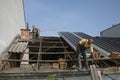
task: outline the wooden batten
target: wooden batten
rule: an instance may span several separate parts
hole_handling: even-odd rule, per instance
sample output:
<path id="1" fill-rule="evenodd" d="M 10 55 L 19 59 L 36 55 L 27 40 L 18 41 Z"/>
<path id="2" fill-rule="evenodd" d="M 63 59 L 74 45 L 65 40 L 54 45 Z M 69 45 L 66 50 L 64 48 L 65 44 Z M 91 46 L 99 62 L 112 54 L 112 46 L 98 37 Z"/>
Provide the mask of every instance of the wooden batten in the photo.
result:
<path id="1" fill-rule="evenodd" d="M 120 57 L 120 53 L 118 52 L 112 52 L 110 56 L 109 57 L 115 58 L 119 58 Z"/>

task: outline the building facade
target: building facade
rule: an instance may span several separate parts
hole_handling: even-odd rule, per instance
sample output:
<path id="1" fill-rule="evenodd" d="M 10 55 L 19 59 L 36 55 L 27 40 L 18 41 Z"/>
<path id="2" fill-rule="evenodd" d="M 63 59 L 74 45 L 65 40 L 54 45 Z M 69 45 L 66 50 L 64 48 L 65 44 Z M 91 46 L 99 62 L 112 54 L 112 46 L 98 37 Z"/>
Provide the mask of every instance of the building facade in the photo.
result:
<path id="1" fill-rule="evenodd" d="M 25 20 L 24 7 L 23 0 L 0 0 L 0 55 L 4 50 L 12 41 L 15 37 L 16 36 L 19 34 L 20 34 L 20 29 L 22 29 L 26 28 L 25 24 Z"/>
<path id="2" fill-rule="evenodd" d="M 115 25 L 114 25 L 111 27 L 105 30 L 100 32 L 100 36 L 103 37 L 120 37 L 120 23 Z"/>

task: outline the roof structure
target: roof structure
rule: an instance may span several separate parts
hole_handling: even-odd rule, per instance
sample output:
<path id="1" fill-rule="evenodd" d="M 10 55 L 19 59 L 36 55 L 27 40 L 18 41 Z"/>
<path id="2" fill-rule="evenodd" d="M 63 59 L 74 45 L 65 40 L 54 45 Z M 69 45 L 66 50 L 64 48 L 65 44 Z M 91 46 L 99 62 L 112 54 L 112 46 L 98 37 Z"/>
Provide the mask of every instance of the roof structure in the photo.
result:
<path id="1" fill-rule="evenodd" d="M 112 25 L 112 27 L 106 29 L 100 32 L 101 33 L 113 28 L 119 26 L 120 24 L 119 22 L 118 24 L 114 25 Z"/>
<path id="2" fill-rule="evenodd" d="M 73 65 L 77 64 L 78 59 L 76 58 L 77 56 L 75 55 L 76 51 L 76 46 L 81 39 L 85 38 L 90 39 L 88 38 L 92 38 L 94 39 L 94 43 L 93 46 L 95 50 L 103 54 L 107 55 L 115 51 L 120 52 L 120 38 L 115 38 L 97 37 L 93 37 L 81 32 L 59 32 L 60 37 L 48 37 L 40 36 L 39 38 L 27 40 L 22 40 L 19 35 L 15 40 L 14 39 L 7 51 L 9 57 L 1 60 L 5 63 L 3 65 L 2 63 L 1 71 L 6 70 L 3 72 L 8 73 L 12 73 L 10 72 L 19 73 L 33 72 L 35 71 L 39 72 L 41 74 L 49 72 L 50 73 L 60 73 L 64 74 L 64 72 L 67 73 L 67 74 L 73 72 L 71 73 L 77 74 L 79 70 L 77 66 L 73 69 Z M 111 57 L 102 57 L 100 56 L 95 59 L 97 61 L 102 61 L 95 64 L 98 64 L 99 66 L 106 67 L 106 64 L 100 64 L 111 60 Z M 65 65 L 67 65 L 62 68 L 60 63 L 62 59 L 62 61 L 63 62 L 64 60 Z M 116 63 L 112 60 L 109 65 L 112 66 L 116 65 Z M 90 62 L 94 60 L 90 57 L 88 57 L 88 61 Z M 81 61 L 83 61 L 83 58 L 81 58 Z M 57 63 L 57 69 L 56 67 L 55 63 L 56 65 Z M 82 73 L 83 75 L 83 72 L 79 72 Z M 116 59 L 118 59 L 117 57 Z M 69 69 L 70 67 L 70 71 Z"/>
<path id="3" fill-rule="evenodd" d="M 27 40 L 23 40 L 18 37 L 17 40 L 16 38 L 14 42 L 13 40 L 13 42 L 8 49 L 8 52 L 11 53 L 20 53 L 24 52 L 27 47 L 28 41 Z"/>
<path id="4" fill-rule="evenodd" d="M 107 56 L 111 54 L 109 53 L 116 52 L 120 52 L 120 38 L 114 38 L 100 37 L 93 37 L 81 32 L 71 32 L 73 33 L 67 32 L 59 32 L 59 34 L 64 40 L 65 38 L 65 40 L 76 52 L 76 46 L 79 41 L 80 40 L 84 38 L 86 39 L 93 38 L 94 40 L 93 46 L 94 45 L 93 47 L 100 52 L 104 54 L 103 55 Z"/>
<path id="5" fill-rule="evenodd" d="M 113 52 L 120 52 L 120 38 L 115 38 L 101 37 L 93 37 L 84 33 L 80 32 L 60 32 L 58 33 L 60 36 L 61 37 L 72 47 L 75 52 L 76 52 L 76 46 L 79 41 L 84 38 L 89 39 L 89 38 L 93 38 L 94 40 L 93 46 L 95 50 L 99 51 L 99 52 L 103 53 L 103 56 L 108 56 Z M 17 38 L 10 46 L 8 49 L 8 52 L 11 53 L 20 53 L 24 52 L 27 47 L 28 43 L 28 41 L 26 40 L 22 40 L 19 38 Z"/>

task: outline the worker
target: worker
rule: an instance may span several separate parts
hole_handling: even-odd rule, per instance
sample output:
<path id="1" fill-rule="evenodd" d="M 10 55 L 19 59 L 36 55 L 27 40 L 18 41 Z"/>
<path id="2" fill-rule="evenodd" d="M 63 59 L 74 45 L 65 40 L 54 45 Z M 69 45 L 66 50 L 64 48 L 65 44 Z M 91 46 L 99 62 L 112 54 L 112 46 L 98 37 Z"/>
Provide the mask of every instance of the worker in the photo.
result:
<path id="1" fill-rule="evenodd" d="M 90 52 L 92 57 L 94 58 L 93 49 L 92 42 L 93 44 L 93 39 L 83 39 L 79 41 L 77 45 L 78 61 L 78 64 L 80 68 L 80 69 L 85 67 L 88 71 L 89 69 L 86 53 L 86 51 L 88 48 Z M 81 67 L 81 63 L 80 59 L 81 55 L 83 58 L 83 65 Z"/>
<path id="2" fill-rule="evenodd" d="M 32 27 L 33 29 L 32 30 L 33 38 L 39 38 L 39 35 L 40 31 L 37 27 L 36 28 L 34 24 Z"/>

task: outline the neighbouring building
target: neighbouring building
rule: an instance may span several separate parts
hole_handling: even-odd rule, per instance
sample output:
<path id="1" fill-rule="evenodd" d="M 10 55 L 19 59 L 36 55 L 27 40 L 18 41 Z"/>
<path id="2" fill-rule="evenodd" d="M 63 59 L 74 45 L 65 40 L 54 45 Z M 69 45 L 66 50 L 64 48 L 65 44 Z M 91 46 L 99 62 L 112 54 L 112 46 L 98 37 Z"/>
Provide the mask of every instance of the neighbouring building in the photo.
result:
<path id="1" fill-rule="evenodd" d="M 115 25 L 114 25 L 111 27 L 107 29 L 100 32 L 100 36 L 103 37 L 120 37 L 120 23 Z"/>
<path id="2" fill-rule="evenodd" d="M 16 36 L 19 34 L 20 34 L 20 29 L 24 29 L 26 28 L 25 23 L 26 25 L 25 20 L 25 16 L 24 11 L 23 0 L 0 0 L 0 55 L 12 41 L 15 37 Z"/>

